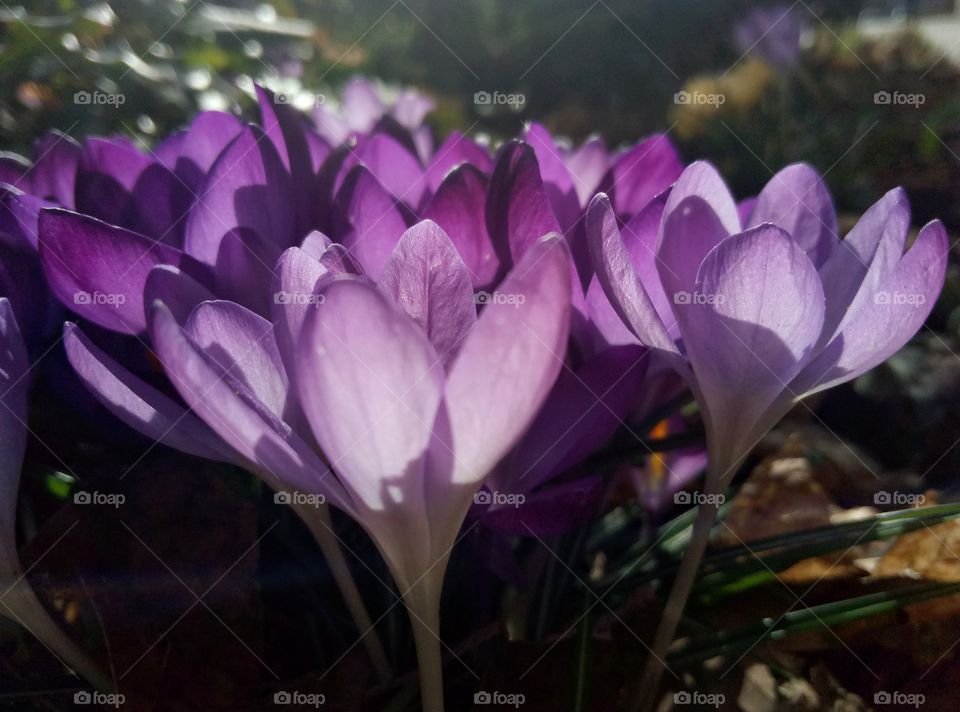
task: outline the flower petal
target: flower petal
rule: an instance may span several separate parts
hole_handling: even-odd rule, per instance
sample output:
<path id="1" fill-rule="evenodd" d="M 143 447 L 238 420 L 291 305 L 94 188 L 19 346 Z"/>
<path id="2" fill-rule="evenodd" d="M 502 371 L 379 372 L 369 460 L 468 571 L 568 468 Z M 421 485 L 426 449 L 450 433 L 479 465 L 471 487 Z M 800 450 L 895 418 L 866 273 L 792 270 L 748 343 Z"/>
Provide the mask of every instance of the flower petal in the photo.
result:
<path id="1" fill-rule="evenodd" d="M 290 181 L 282 162 L 269 139 L 257 127 L 247 126 L 220 155 L 210 169 L 202 191 L 191 209 L 186 227 L 185 248 L 187 253 L 207 265 L 215 266 L 223 237 L 236 228 L 246 228 L 275 244 L 280 250 L 292 245 L 296 238 Z"/>
<path id="2" fill-rule="evenodd" d="M 324 494 L 332 504 L 348 512 L 353 511 L 344 491 L 325 464 L 301 438 L 252 395 L 245 386 L 208 359 L 186 335 L 162 302 L 156 302 L 151 309 L 150 333 L 158 356 L 172 382 L 189 407 L 215 431 L 223 440 L 245 458 L 261 476 L 272 476 L 303 492 Z"/>
<path id="3" fill-rule="evenodd" d="M 493 161 L 487 149 L 468 137 L 457 131 L 453 131 L 444 142 L 434 153 L 426 170 L 426 180 L 431 193 L 436 193 L 453 169 L 465 163 L 471 165 L 480 172 L 487 175 L 493 170 Z"/>
<path id="4" fill-rule="evenodd" d="M 676 308 L 688 356 L 699 387 L 699 396 L 716 453 L 724 452 L 721 462 L 728 466 L 754 444 L 747 441 L 755 428 L 769 428 L 773 422 L 761 422 L 764 411 L 781 395 L 812 354 L 823 324 L 824 297 L 818 274 L 804 250 L 784 231 L 766 224 L 726 239 L 705 257 L 697 282 L 697 296 Z"/>
<path id="5" fill-rule="evenodd" d="M 476 307 L 469 271 L 446 233 L 432 221 L 425 220 L 408 229 L 401 238 L 384 270 L 378 285 L 402 309 L 422 327 L 445 365 L 449 365 L 476 320 Z"/>
<path id="6" fill-rule="evenodd" d="M 503 268 L 508 269 L 519 260 L 532 245 L 544 235 L 560 231 L 560 227 L 545 191 L 535 153 L 528 144 L 515 141 L 502 146 L 498 155 L 488 194 L 487 211 L 487 227 Z"/>
<path id="7" fill-rule="evenodd" d="M 418 326 L 368 282 L 354 277 L 339 277 L 323 289 L 324 302 L 307 316 L 298 350 L 297 381 L 304 410 L 316 438 L 346 488 L 366 509 L 383 512 L 396 508 L 424 512 L 423 464 L 442 393 L 442 372 L 436 352 Z"/>
<path id="8" fill-rule="evenodd" d="M 100 349 L 74 324 L 67 322 L 64 328 L 64 344 L 68 359 L 82 382 L 95 397 L 115 416 L 148 438 L 185 453 L 205 458 L 227 462 L 237 462 L 237 456 L 198 418 L 172 399 L 136 376 Z"/>
<path id="9" fill-rule="evenodd" d="M 450 370 L 445 398 L 451 440 L 437 443 L 434 447 L 448 448 L 454 459 L 449 479 L 453 485 L 479 483 L 500 459 L 520 439 L 546 399 L 562 366 L 569 332 L 571 283 L 569 250 L 559 236 L 553 235 L 533 244 L 497 290 L 498 298 L 484 308 L 477 323 L 468 336 Z"/>
<path id="10" fill-rule="evenodd" d="M 819 269 L 830 255 L 838 238 L 837 218 L 830 195 L 821 177 L 810 165 L 799 163 L 785 167 L 773 176 L 758 196 L 750 215 L 749 228 L 765 223 L 772 223 L 783 229 L 807 252 L 815 266 Z"/>
<path id="11" fill-rule="evenodd" d="M 342 243 L 357 260 L 372 279 L 378 279 L 396 244 L 408 225 L 407 213 L 398 201 L 388 193 L 366 167 L 356 165 L 348 174 L 337 196 L 334 212 L 339 221 L 335 231 Z"/>
<path id="12" fill-rule="evenodd" d="M 129 231 L 80 214 L 61 209 L 44 209 L 39 217 L 40 256 L 51 290 L 70 309 L 104 327 L 118 332 L 132 334 L 142 332 L 146 326 L 143 297 L 147 275 L 155 265 L 166 264 L 177 267 L 187 264 L 185 256 L 178 250 Z"/>
<path id="13" fill-rule="evenodd" d="M 470 272 L 473 285 L 477 288 L 488 287 L 495 281 L 499 270 L 499 262 L 486 226 L 485 214 L 488 180 L 478 169 L 471 165 L 461 165 L 450 172 L 437 191 L 423 213 L 423 218 L 433 220 L 447 233 Z"/>
<path id="14" fill-rule="evenodd" d="M 601 189 L 608 194 L 618 215 L 631 216 L 643 208 L 646 204 L 676 181 L 683 171 L 683 165 L 674 146 L 666 135 L 655 134 L 616 157 L 608 175 L 601 184 Z"/>
<path id="15" fill-rule="evenodd" d="M 678 357 L 679 352 L 647 291 L 639 278 L 635 267 L 626 248 L 609 200 L 605 195 L 600 194 L 591 202 L 587 212 L 587 237 L 598 279 L 611 304 L 623 321 L 643 344 Z"/>
<path id="16" fill-rule="evenodd" d="M 878 365 L 895 353 L 923 326 L 944 284 L 949 243 L 945 229 L 939 221 L 933 221 L 922 229 L 912 246 L 895 267 L 893 273 L 869 291 L 864 299 L 859 298 L 837 336 L 797 379 L 794 390 L 803 395 L 819 391 L 849 380 Z"/>

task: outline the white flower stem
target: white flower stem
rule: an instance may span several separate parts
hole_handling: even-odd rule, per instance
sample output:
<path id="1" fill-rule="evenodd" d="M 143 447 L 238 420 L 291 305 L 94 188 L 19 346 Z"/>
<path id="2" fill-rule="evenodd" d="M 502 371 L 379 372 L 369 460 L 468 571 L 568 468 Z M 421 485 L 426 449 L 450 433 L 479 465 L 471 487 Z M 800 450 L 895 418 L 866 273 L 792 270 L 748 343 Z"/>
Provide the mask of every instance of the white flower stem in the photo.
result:
<path id="1" fill-rule="evenodd" d="M 312 533 L 324 556 L 356 626 L 380 681 L 386 682 L 393 678 L 393 673 L 380 639 L 351 572 L 339 541 L 334 532 L 328 505 L 324 504 L 315 507 L 303 504 L 292 504 L 291 506 Z"/>
<path id="2" fill-rule="evenodd" d="M 0 613 L 22 626 L 35 637 L 69 669 L 98 690 L 107 693 L 115 691 L 115 686 L 110 676 L 72 640 L 49 615 L 25 579 L 21 578 L 3 598 Z"/>
<path id="3" fill-rule="evenodd" d="M 421 693 L 421 708 L 423 712 L 443 712 L 444 708 L 442 657 L 439 624 L 440 593 L 443 577 L 439 576 L 440 586 L 434 585 L 433 576 L 429 574 L 425 580 L 419 582 L 404 594 L 404 602 L 407 607 L 412 627 L 418 662 Z"/>

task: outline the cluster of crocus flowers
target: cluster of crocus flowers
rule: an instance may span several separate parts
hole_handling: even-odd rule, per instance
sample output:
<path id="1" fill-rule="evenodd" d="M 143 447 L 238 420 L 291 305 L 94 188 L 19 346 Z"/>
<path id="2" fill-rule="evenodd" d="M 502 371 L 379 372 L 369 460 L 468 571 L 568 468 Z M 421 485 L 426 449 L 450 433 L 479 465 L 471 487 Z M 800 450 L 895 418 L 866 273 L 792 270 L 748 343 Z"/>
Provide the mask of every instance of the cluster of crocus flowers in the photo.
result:
<path id="1" fill-rule="evenodd" d="M 321 109 L 313 124 L 259 87 L 260 124 L 209 111 L 147 152 L 117 137 L 88 139 L 81 144 L 56 135 L 39 142 L 35 164 L 9 158 L 0 163 L 3 209 L 0 230 L 0 288 L 0 320 L 6 342 L 34 299 L 26 295 L 23 269 L 42 270 L 44 285 L 72 315 L 62 331 L 65 351 L 79 378 L 110 412 L 152 440 L 192 455 L 239 465 L 275 489 L 317 495 L 324 505 L 295 507 L 322 547 L 362 634 L 373 627 L 332 530 L 327 504 L 359 522 L 379 548 L 410 614 L 421 671 L 424 710 L 442 710 L 439 606 L 446 565 L 467 517 L 505 536 L 559 533 L 597 514 L 606 474 L 588 465 L 614 435 L 688 387 L 699 402 L 708 437 L 707 490 L 718 493 L 755 443 L 803 396 L 850 379 L 886 359 L 921 327 L 943 283 L 947 248 L 943 226 L 932 222 L 905 248 L 910 216 L 901 190 L 889 193 L 841 240 L 829 195 L 813 169 L 801 165 L 784 168 L 755 199 L 738 204 L 709 164 L 683 165 L 667 137 L 655 136 L 613 153 L 597 138 L 569 148 L 536 123 L 496 150 L 455 132 L 436 148 L 422 122 L 431 102 L 408 92 L 386 104 L 366 81 L 350 83 L 339 113 Z M 712 518 L 706 507 L 654 650 L 669 643 Z M 677 487 L 703 465 L 697 450 L 650 460 L 662 481 Z M 162 386 L 115 350 L 118 343 L 155 354 L 167 379 Z M 19 465 L 14 439 L 2 459 L 4 505 L 11 511 Z M 382 675 L 388 666 L 374 635 L 363 635 Z M 494 494 L 524 495 L 524 507 L 504 506 Z"/>

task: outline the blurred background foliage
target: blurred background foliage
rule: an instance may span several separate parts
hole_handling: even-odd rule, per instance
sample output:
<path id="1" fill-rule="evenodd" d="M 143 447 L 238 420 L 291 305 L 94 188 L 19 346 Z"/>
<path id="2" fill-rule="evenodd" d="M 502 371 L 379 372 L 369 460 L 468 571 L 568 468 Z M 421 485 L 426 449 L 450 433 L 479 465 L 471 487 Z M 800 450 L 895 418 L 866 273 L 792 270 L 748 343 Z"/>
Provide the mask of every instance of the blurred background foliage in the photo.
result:
<path id="1" fill-rule="evenodd" d="M 812 0 L 794 3 L 684 0 L 457 0 L 285 0 L 213 3 L 200 0 L 34 0 L 26 5 L 3 4 L 0 13 L 0 148 L 24 153 L 40 133 L 52 127 L 76 136 L 121 132 L 149 141 L 181 125 L 200 108 L 252 112 L 252 81 L 333 101 L 338 87 L 353 73 L 373 74 L 388 82 L 416 86 L 436 97 L 439 107 L 430 119 L 441 136 L 455 127 L 509 137 L 532 117 L 576 141 L 598 131 L 613 145 L 668 129 L 687 158 L 706 158 L 718 164 L 740 197 L 756 193 L 779 165 L 805 159 L 824 173 L 842 211 L 859 212 L 893 185 L 906 185 L 919 223 L 939 214 L 954 229 L 959 228 L 960 104 L 957 68 L 907 23 L 901 31 L 864 33 L 864 21 L 951 10 L 951 0 Z M 523 94 L 520 110 L 478 111 L 472 96 L 479 91 Z M 676 91 L 722 92 L 723 106 L 675 104 Z M 920 107 L 879 105 L 873 99 L 877 91 L 923 94 Z M 124 95 L 121 106 L 76 104 L 75 92 L 96 90 Z"/>

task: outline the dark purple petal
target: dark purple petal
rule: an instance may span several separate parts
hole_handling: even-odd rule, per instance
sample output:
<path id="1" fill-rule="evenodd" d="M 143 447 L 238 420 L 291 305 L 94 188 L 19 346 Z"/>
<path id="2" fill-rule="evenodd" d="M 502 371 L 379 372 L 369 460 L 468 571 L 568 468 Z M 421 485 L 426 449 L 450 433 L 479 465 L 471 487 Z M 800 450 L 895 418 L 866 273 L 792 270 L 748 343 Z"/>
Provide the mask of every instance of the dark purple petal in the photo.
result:
<path id="1" fill-rule="evenodd" d="M 550 134 L 541 124 L 531 123 L 525 131 L 525 140 L 533 149 L 536 156 L 545 190 L 553 210 L 564 232 L 570 231 L 580 214 L 580 204 L 577 195 L 577 176 L 572 176 Z"/>
<path id="2" fill-rule="evenodd" d="M 415 208 L 420 204 L 428 185 L 424 177 L 424 171 L 417 157 L 392 137 L 385 134 L 375 134 L 360 144 L 356 152 L 358 160 L 370 170 L 386 191 L 405 203 Z"/>
<path id="3" fill-rule="evenodd" d="M 140 151 L 128 141 L 95 138 L 85 141 L 77 170 L 76 189 L 76 206 L 78 211 L 173 245 L 181 245 L 186 215 L 194 198 L 181 179 L 158 160 Z"/>
<path id="4" fill-rule="evenodd" d="M 560 225 L 552 209 L 541 178 L 535 153 L 528 144 L 515 141 L 504 145 L 499 152 L 490 185 L 486 210 L 488 230 L 503 267 L 508 270 L 540 238 L 547 234 L 560 231 Z"/>
<path id="5" fill-rule="evenodd" d="M 470 272 L 473 285 L 480 290 L 493 284 L 497 277 L 500 264 L 487 230 L 485 219 L 488 180 L 474 165 L 461 165 L 448 174 L 423 213 L 423 218 L 433 220 L 447 233 Z"/>
<path id="6" fill-rule="evenodd" d="M 68 307 L 82 316 L 108 329 L 131 334 L 142 332 L 146 328 L 143 295 L 148 274 L 153 267 L 163 264 L 179 267 L 187 263 L 185 256 L 178 250 L 135 233 L 80 214 L 61 209 L 44 209 L 39 217 L 40 257 L 52 291 Z"/>
<path id="7" fill-rule="evenodd" d="M 451 171 L 461 164 L 468 163 L 484 174 L 489 174 L 493 168 L 493 161 L 486 147 L 482 146 L 460 132 L 454 131 L 434 153 L 426 169 L 426 180 L 431 193 L 436 193 Z"/>
<path id="8" fill-rule="evenodd" d="M 293 244 L 297 237 L 295 232 L 294 211 L 289 177 L 271 142 L 260 129 L 250 126 L 242 131 L 219 157 L 211 168 L 202 192 L 190 212 L 186 228 L 185 249 L 189 254 L 207 265 L 216 266 L 223 237 L 238 227 L 248 229 L 282 249 Z"/>
<path id="9" fill-rule="evenodd" d="M 578 148 L 567 153 L 564 157 L 564 161 L 573 178 L 580 205 L 584 208 L 598 191 L 601 182 L 610 167 L 610 160 L 605 143 L 602 138 L 593 135 Z"/>
<path id="10" fill-rule="evenodd" d="M 280 248 L 274 243 L 249 230 L 243 229 L 235 229 L 224 235 L 220 244 L 216 267 L 217 286 L 220 294 L 226 298 L 239 303 L 262 315 L 269 315 L 271 299 L 270 286 L 274 277 L 274 268 L 281 253 Z"/>
<path id="11" fill-rule="evenodd" d="M 529 537 L 546 537 L 559 535 L 585 523 L 595 516 L 603 494 L 603 480 L 598 475 L 551 487 L 535 493 L 525 495 L 523 502 L 516 505 L 508 504 L 498 507 L 490 507 L 481 518 L 484 525 L 500 533 Z M 494 493 L 488 493 L 492 499 Z"/>
<path id="12" fill-rule="evenodd" d="M 372 279 L 378 279 L 397 242 L 408 226 L 408 214 L 397 200 L 389 194 L 365 166 L 355 166 L 348 175 L 337 197 L 334 211 L 340 223 L 334 229 L 341 241 Z"/>
<path id="13" fill-rule="evenodd" d="M 653 135 L 615 158 L 609 173 L 600 186 L 604 193 L 608 193 L 617 214 L 629 216 L 635 214 L 657 195 L 661 193 L 677 180 L 683 170 L 683 165 L 672 142 L 664 135 Z"/>
<path id="14" fill-rule="evenodd" d="M 81 146 L 70 137 L 52 130 L 37 140 L 34 146 L 35 163 L 29 175 L 31 187 L 30 192 L 37 197 L 53 201 L 71 210 L 74 206 L 75 183 L 81 152 Z"/>
<path id="15" fill-rule="evenodd" d="M 175 140 L 169 144 L 164 143 L 157 147 L 156 154 L 188 187 L 192 195 L 199 194 L 209 171 L 218 157 L 226 148 L 244 129 L 244 123 L 233 115 L 217 111 L 206 111 L 197 115 L 188 129 L 174 136 Z"/>

